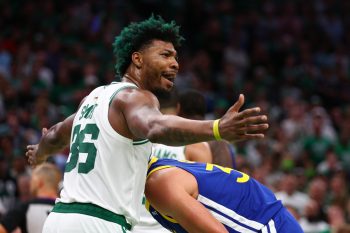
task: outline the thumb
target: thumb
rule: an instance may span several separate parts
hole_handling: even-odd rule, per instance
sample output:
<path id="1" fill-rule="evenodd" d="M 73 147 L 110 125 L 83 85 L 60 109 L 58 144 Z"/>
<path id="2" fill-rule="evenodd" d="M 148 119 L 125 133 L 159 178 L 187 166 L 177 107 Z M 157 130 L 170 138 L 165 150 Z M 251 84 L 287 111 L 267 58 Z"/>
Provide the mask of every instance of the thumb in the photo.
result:
<path id="1" fill-rule="evenodd" d="M 239 112 L 240 108 L 243 106 L 245 99 L 244 100 L 244 95 L 242 94 L 240 94 L 238 99 L 235 103 L 230 109 L 229 111 L 232 112 Z"/>
<path id="2" fill-rule="evenodd" d="M 47 133 L 48 129 L 46 128 L 42 128 L 42 135 L 45 135 Z"/>

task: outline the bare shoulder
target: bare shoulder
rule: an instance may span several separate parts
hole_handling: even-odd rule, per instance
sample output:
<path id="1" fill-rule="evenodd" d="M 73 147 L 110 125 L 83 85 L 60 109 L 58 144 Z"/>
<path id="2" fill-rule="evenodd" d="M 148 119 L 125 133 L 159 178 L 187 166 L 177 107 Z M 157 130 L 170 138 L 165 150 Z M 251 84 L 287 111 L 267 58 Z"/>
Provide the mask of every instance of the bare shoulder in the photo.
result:
<path id="1" fill-rule="evenodd" d="M 146 105 L 144 104 L 158 105 L 159 107 L 159 102 L 155 95 L 154 95 L 149 91 L 137 88 L 128 88 L 119 92 L 116 96 L 113 101 L 113 104 L 121 105 L 127 105 L 134 104 L 141 105 L 139 104 Z"/>
<path id="2" fill-rule="evenodd" d="M 146 116 L 159 115 L 159 103 L 157 99 L 151 92 L 137 88 L 127 88 L 117 93 L 117 94 L 112 101 L 108 115 L 109 121 L 114 130 L 125 137 L 133 139 L 143 139 L 148 137 L 147 132 L 149 131 L 146 119 Z"/>
<path id="3" fill-rule="evenodd" d="M 175 203 L 182 198 L 183 194 L 190 195 L 196 197 L 198 194 L 197 182 L 193 175 L 182 169 L 174 167 L 162 169 L 155 172 L 150 175 L 147 179 L 145 189 L 145 194 L 148 200 L 162 212 L 165 213 L 170 213 L 172 208 L 168 203 Z"/>
<path id="4" fill-rule="evenodd" d="M 175 180 L 179 171 L 178 170 L 180 169 L 176 168 L 168 168 L 159 170 L 153 172 L 147 177 L 146 184 L 145 188 L 147 189 L 144 191 L 151 195 L 154 193 L 156 193 L 160 190 L 169 186 L 172 186 L 172 184 Z"/>

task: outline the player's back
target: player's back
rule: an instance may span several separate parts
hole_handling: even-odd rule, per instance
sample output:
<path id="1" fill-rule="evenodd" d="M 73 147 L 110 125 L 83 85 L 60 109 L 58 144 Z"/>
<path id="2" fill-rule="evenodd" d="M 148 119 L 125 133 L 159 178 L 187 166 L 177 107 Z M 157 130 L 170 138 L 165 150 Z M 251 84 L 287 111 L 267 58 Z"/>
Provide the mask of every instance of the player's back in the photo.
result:
<path id="1" fill-rule="evenodd" d="M 177 167 L 185 170 L 190 173 L 196 178 L 198 185 L 198 195 L 197 200 L 203 204 L 221 223 L 223 223 L 229 232 L 256 232 L 263 228 L 279 210 L 283 207 L 280 201 L 277 200 L 272 192 L 264 186 L 244 173 L 231 169 L 211 164 L 197 163 L 186 161 L 178 161 L 167 159 L 161 159 L 157 160 L 152 158 L 148 172 L 149 175 L 153 170 L 162 167 Z M 169 222 L 169 217 L 164 217 L 150 206 L 150 212 L 162 225 L 178 232 L 187 232 L 172 218 Z"/>
<path id="2" fill-rule="evenodd" d="M 148 140 L 134 141 L 119 134 L 113 129 L 109 122 L 108 117 L 109 107 L 114 98 L 118 98 L 117 93 L 126 88 L 137 88 L 132 84 L 114 82 L 109 85 L 98 87 L 89 94 L 81 105 L 76 114 L 72 128 L 71 141 L 71 148 L 64 175 L 64 183 L 59 202 L 68 203 L 76 202 L 81 203 L 91 203 L 98 206 L 118 214 L 125 216 L 129 223 L 135 224 L 138 216 L 139 206 L 137 203 L 141 198 L 143 191 L 148 159 L 151 152 L 151 144 Z"/>

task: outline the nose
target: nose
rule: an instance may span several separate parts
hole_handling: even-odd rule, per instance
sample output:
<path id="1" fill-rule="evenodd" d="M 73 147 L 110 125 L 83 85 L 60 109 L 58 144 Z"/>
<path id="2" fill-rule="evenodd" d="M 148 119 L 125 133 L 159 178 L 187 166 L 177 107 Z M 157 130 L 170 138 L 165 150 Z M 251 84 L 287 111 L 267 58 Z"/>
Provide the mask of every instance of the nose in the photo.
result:
<path id="1" fill-rule="evenodd" d="M 174 58 L 171 63 L 170 65 L 171 69 L 178 71 L 179 70 L 179 66 L 178 61 Z"/>

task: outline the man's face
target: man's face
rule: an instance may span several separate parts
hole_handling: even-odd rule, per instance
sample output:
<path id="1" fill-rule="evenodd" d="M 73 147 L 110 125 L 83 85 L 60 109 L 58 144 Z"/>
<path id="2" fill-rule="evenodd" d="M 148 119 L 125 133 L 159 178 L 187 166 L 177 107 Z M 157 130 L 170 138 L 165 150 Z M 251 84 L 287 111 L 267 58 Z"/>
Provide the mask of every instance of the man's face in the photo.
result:
<path id="1" fill-rule="evenodd" d="M 177 53 L 172 43 L 158 40 L 154 40 L 145 48 L 141 52 L 142 61 L 141 74 L 142 79 L 141 81 L 144 88 L 148 90 L 153 92 L 166 91 L 170 91 L 174 85 L 174 81 L 178 71 L 179 67 L 177 60 Z"/>

